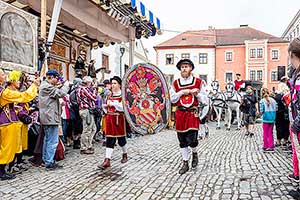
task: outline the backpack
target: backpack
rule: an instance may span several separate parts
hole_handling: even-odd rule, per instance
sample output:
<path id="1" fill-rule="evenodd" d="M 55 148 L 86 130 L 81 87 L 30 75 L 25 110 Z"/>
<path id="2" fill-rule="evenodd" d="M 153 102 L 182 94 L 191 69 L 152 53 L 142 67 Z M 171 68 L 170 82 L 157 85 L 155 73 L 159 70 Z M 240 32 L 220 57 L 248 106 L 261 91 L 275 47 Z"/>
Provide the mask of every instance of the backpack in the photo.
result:
<path id="1" fill-rule="evenodd" d="M 75 89 L 72 91 L 71 92 L 69 96 L 70 103 L 72 107 L 72 108 L 79 109 L 79 102 L 77 98 L 78 98 L 77 95 L 77 89 Z"/>

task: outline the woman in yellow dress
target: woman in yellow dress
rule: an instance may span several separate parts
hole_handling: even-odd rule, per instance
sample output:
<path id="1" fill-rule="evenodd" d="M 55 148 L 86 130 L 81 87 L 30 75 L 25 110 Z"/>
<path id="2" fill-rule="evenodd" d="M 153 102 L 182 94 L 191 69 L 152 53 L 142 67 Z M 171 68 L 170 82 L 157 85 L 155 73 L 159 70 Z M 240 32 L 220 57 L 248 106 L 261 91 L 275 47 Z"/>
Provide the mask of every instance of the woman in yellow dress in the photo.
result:
<path id="1" fill-rule="evenodd" d="M 20 126 L 15 110 L 14 103 L 26 103 L 32 101 L 36 96 L 39 83 L 38 79 L 34 80 L 33 84 L 29 87 L 26 91 L 22 92 L 12 90 L 3 86 L 7 79 L 5 72 L 0 68 L 0 95 L 1 93 L 0 100 L 0 180 L 6 180 L 15 178 L 15 176 L 6 172 L 5 167 L 8 163 L 12 162 L 17 151 L 20 143 L 15 138 L 19 138 L 21 129 L 20 130 Z"/>
<path id="2" fill-rule="evenodd" d="M 21 131 L 17 131 L 19 134 L 18 138 L 16 138 L 17 143 L 17 148 L 15 156 L 16 160 L 16 165 L 15 162 L 15 158 L 9 165 L 8 171 L 13 174 L 22 173 L 20 172 L 24 171 L 28 169 L 25 165 L 22 164 L 23 160 L 23 156 L 22 152 L 28 149 L 28 125 L 26 125 L 32 121 L 29 122 L 28 119 L 30 119 L 29 114 L 28 116 L 29 107 L 28 103 L 15 103 L 14 107 L 18 117 L 19 121 L 18 123 L 19 127 L 18 129 L 21 129 Z M 8 75 L 8 77 L 7 88 L 13 91 L 21 91 L 21 83 L 23 85 L 25 84 L 21 81 L 22 73 L 19 71 L 11 71 Z M 27 120 L 27 124 L 23 123 Z M 24 77 L 24 72 L 23 75 Z"/>

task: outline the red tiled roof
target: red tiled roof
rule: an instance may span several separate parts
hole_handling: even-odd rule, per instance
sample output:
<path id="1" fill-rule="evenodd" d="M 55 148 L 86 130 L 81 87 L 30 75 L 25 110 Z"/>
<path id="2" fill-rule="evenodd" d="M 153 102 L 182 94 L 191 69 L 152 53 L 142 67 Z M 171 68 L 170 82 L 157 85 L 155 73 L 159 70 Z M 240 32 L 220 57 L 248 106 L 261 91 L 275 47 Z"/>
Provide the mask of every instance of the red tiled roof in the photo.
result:
<path id="1" fill-rule="evenodd" d="M 263 32 L 247 26 L 248 27 L 243 27 L 231 29 L 214 29 L 194 31 L 187 31 L 180 34 L 154 47 L 155 48 L 175 47 L 196 46 L 194 47 L 201 46 L 214 46 L 237 45 L 244 44 L 245 40 L 249 40 L 258 39 L 256 40 L 264 39 L 268 39 L 268 43 L 289 42 L 278 37 Z"/>
<path id="2" fill-rule="evenodd" d="M 166 47 L 175 47 L 194 46 L 215 46 L 215 41 L 216 43 L 215 36 L 215 31 L 213 30 L 202 30 L 198 31 L 187 31 L 180 34 L 156 46 L 153 48 Z"/>
<path id="3" fill-rule="evenodd" d="M 235 45 L 244 44 L 246 39 L 247 40 L 252 40 L 256 39 L 259 40 L 264 39 L 268 39 L 269 44 L 270 43 L 284 42 L 288 42 L 278 37 L 263 32 L 250 27 L 239 27 L 241 28 L 227 29 L 216 29 L 216 35 L 217 40 L 216 42 L 216 46 L 229 45 Z"/>

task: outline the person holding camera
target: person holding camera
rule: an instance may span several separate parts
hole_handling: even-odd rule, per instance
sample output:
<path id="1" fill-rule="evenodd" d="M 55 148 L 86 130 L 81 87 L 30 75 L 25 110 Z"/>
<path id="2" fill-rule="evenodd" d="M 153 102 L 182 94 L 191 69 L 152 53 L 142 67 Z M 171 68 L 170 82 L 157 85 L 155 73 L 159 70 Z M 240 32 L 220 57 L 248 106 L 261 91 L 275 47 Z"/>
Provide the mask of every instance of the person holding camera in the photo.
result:
<path id="1" fill-rule="evenodd" d="M 15 158 L 9 165 L 8 171 L 13 174 L 21 173 L 23 171 L 27 170 L 28 168 L 27 166 L 23 164 L 23 156 L 22 152 L 28 149 L 28 127 L 27 125 L 31 123 L 32 119 L 31 118 L 28 114 L 29 106 L 28 104 L 20 103 L 14 105 L 15 111 L 17 115 L 19 122 L 18 121 L 19 129 L 21 131 L 17 131 L 19 134 L 16 140 L 18 144 L 17 150 L 15 156 L 16 160 L 16 164 L 15 162 Z M 19 71 L 14 70 L 10 72 L 8 77 L 7 88 L 13 91 L 19 91 L 21 90 L 21 86 L 24 85 L 24 79 L 21 77 L 25 75 Z M 22 90 L 25 91 L 25 89 Z"/>
<path id="2" fill-rule="evenodd" d="M 20 92 L 16 90 L 12 90 L 8 88 L 4 88 L 4 85 L 7 79 L 7 77 L 4 70 L 0 69 L 0 89 L 1 93 L 0 100 L 0 139 L 1 137 L 0 144 L 0 180 L 7 180 L 15 178 L 15 176 L 9 173 L 5 170 L 6 165 L 14 160 L 14 157 L 17 150 L 18 146 L 16 138 L 20 135 L 20 128 L 16 111 L 14 107 L 14 103 L 26 103 L 32 101 L 36 97 L 37 93 L 37 89 L 39 85 L 39 78 L 35 79 L 29 88 L 25 92 Z"/>
<path id="3" fill-rule="evenodd" d="M 95 104 L 97 96 L 97 90 L 93 85 L 93 79 L 89 76 L 85 76 L 82 81 L 82 85 L 79 87 L 78 94 L 79 110 L 80 116 L 82 119 L 83 127 L 83 131 L 81 137 L 81 154 L 94 154 L 94 149 L 92 145 L 93 138 L 96 132 L 96 126 L 93 112 L 95 108 Z"/>
<path id="4" fill-rule="evenodd" d="M 54 169 L 63 167 L 54 162 L 54 158 L 57 147 L 59 140 L 59 134 L 58 129 L 61 122 L 61 109 L 59 99 L 67 95 L 69 88 L 69 81 L 62 81 L 60 76 L 58 72 L 53 69 L 49 69 L 46 74 L 46 79 L 41 84 L 39 92 L 39 98 L 40 120 L 41 124 L 43 128 L 45 134 L 44 138 L 43 147 L 42 157 L 45 164 L 46 169 Z"/>

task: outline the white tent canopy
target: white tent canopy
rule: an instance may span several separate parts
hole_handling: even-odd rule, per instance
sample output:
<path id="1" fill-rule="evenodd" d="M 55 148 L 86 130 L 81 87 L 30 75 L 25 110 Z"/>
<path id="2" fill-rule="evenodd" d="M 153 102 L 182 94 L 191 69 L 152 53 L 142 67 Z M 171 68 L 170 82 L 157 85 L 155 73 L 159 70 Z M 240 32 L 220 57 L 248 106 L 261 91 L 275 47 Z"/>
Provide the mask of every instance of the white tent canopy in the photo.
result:
<path id="1" fill-rule="evenodd" d="M 107 15 L 107 14 L 90 1 L 84 0 L 63 0 L 62 5 L 61 12 L 59 17 L 59 21 L 69 28 L 77 30 L 83 34 L 87 34 L 91 38 L 106 42 L 125 42 L 129 41 L 129 28 L 126 27 Z M 33 0 L 16 0 L 21 3 L 29 6 L 36 11 L 40 13 L 41 5 L 41 1 Z M 51 16 L 55 0 L 47 0 L 47 15 Z"/>

